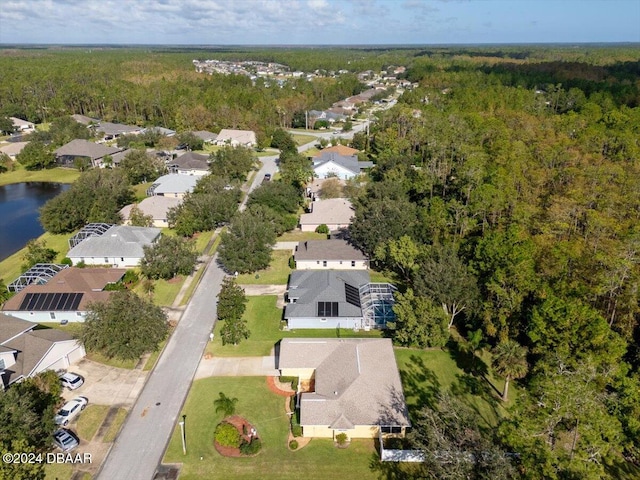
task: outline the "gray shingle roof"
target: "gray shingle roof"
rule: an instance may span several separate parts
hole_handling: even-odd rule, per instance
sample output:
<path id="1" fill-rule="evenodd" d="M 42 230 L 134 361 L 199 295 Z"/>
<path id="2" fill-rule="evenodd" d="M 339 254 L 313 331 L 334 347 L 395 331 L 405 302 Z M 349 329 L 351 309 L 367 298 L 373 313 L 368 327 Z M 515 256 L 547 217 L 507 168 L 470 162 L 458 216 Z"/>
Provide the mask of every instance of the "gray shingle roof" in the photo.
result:
<path id="1" fill-rule="evenodd" d="M 345 283 L 357 288 L 362 285 L 370 282 L 369 272 L 362 270 L 353 270 L 349 271 L 341 270 L 298 270 L 292 272 L 288 287 L 288 298 L 296 299 L 296 303 L 288 303 L 285 308 L 284 319 L 295 318 L 309 318 L 318 317 L 317 302 L 338 302 L 338 317 L 359 317 L 363 314 L 361 308 L 346 302 Z"/>
<path id="2" fill-rule="evenodd" d="M 311 393 L 303 393 L 301 397 L 301 425 L 313 425 L 326 426 L 337 429 L 348 429 L 358 425 L 379 425 L 410 426 L 402 385 L 390 339 L 302 339 L 284 338 L 280 345 L 279 368 L 315 368 L 315 391 Z"/>
<path id="3" fill-rule="evenodd" d="M 209 158 L 207 155 L 199 154 L 192 152 L 188 152 L 171 161 L 167 166 L 170 168 L 174 167 L 178 169 L 190 170 L 194 169 L 208 171 L 209 169 L 209 164 L 208 162 Z"/>
<path id="4" fill-rule="evenodd" d="M 140 127 L 121 124 L 114 123 L 110 122 L 101 122 L 96 128 L 97 131 L 105 134 L 106 135 L 114 135 L 127 134 L 136 132 L 140 132 L 142 130 Z"/>
<path id="5" fill-rule="evenodd" d="M 315 201 L 311 204 L 312 212 L 307 214 L 302 214 L 300 218 L 300 225 L 341 224 L 350 224 L 354 213 L 351 202 L 345 198 L 333 198 L 335 199 L 319 200 Z"/>
<path id="6" fill-rule="evenodd" d="M 301 241 L 296 248 L 295 257 L 296 260 L 341 260 L 350 261 L 354 260 L 359 261 L 366 260 L 367 258 L 362 251 L 358 249 L 344 240 L 310 240 L 306 241 Z"/>
<path id="7" fill-rule="evenodd" d="M 161 231 L 159 228 L 116 225 L 110 228 L 103 235 L 90 237 L 82 241 L 68 252 L 67 257 L 115 257 L 142 258 L 144 255 L 143 246 L 152 244 L 155 239 L 159 236 Z"/>
<path id="8" fill-rule="evenodd" d="M 24 320 L 8 315 L 0 313 L 0 344 L 5 344 L 3 343 L 18 335 L 35 327 L 35 323 Z"/>
<path id="9" fill-rule="evenodd" d="M 218 136 L 218 135 L 212 132 L 206 131 L 195 131 L 193 132 L 192 132 L 195 136 L 201 139 L 206 142 L 211 142 L 216 140 Z"/>
<path id="10" fill-rule="evenodd" d="M 77 156 L 88 157 L 93 160 L 104 157 L 106 155 L 112 155 L 123 150 L 120 148 L 97 144 L 96 143 L 81 139 L 75 139 L 57 149 L 54 153 L 58 156 Z"/>
<path id="11" fill-rule="evenodd" d="M 167 218 L 167 213 L 170 208 L 176 207 L 182 203 L 183 199 L 181 198 L 161 196 L 151 196 L 153 197 L 148 197 L 141 201 L 137 206 L 144 215 L 151 215 L 154 220 L 163 220 Z M 131 211 L 136 204 L 131 204 L 122 208 L 120 212 L 125 220 L 129 219 Z"/>
<path id="12" fill-rule="evenodd" d="M 332 162 L 358 175 L 362 169 L 373 167 L 373 162 L 359 162 L 357 155 L 344 156 L 332 151 L 323 151 L 313 159 L 313 168 L 315 169 L 327 163 Z"/>

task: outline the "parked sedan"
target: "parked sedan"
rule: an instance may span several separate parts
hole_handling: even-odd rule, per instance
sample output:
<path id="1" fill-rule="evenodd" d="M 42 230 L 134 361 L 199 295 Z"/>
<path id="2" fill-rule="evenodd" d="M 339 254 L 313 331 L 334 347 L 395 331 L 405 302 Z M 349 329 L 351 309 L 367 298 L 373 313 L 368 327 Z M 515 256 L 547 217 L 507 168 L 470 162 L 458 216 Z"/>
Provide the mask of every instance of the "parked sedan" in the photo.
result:
<path id="1" fill-rule="evenodd" d="M 88 403 L 88 398 L 80 396 L 74 398 L 66 403 L 58 412 L 55 417 L 54 420 L 57 425 L 67 426 L 82 410 L 84 410 Z"/>
<path id="2" fill-rule="evenodd" d="M 60 375 L 60 380 L 63 387 L 66 387 L 71 390 L 74 390 L 80 387 L 84 382 L 83 377 L 71 372 L 67 372 Z"/>
<path id="3" fill-rule="evenodd" d="M 73 433 L 68 430 L 64 429 L 58 429 L 53 435 L 54 441 L 54 445 L 59 448 L 64 452 L 70 451 L 76 448 L 80 444 L 79 440 Z"/>

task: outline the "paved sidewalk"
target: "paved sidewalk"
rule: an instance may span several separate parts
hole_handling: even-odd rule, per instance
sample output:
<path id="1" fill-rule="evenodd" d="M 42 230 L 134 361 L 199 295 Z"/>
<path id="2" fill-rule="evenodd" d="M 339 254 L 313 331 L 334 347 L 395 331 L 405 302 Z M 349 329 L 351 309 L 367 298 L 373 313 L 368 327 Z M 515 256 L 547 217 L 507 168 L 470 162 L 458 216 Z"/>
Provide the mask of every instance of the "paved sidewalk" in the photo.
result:
<path id="1" fill-rule="evenodd" d="M 278 376 L 281 374 L 275 369 L 275 356 L 265 356 L 263 357 L 222 357 L 202 358 L 195 374 L 195 379 L 212 377 L 243 376 Z"/>
<path id="2" fill-rule="evenodd" d="M 282 242 L 278 242 L 273 246 L 273 250 L 290 250 L 294 251 L 299 242 L 293 241 L 280 241 Z"/>

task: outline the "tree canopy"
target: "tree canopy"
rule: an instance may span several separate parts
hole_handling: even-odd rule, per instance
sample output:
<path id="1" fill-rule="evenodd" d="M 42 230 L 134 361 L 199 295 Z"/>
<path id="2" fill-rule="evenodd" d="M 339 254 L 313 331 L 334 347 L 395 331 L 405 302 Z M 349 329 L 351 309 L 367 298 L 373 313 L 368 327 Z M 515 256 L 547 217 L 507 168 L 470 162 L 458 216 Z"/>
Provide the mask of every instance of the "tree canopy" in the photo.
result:
<path id="1" fill-rule="evenodd" d="M 140 262 L 140 270 L 143 275 L 150 279 L 170 279 L 178 275 L 190 275 L 194 270 L 198 255 L 195 249 L 192 241 L 179 237 L 167 235 L 162 235 L 158 241 L 151 245 L 143 246 L 144 256 Z"/>

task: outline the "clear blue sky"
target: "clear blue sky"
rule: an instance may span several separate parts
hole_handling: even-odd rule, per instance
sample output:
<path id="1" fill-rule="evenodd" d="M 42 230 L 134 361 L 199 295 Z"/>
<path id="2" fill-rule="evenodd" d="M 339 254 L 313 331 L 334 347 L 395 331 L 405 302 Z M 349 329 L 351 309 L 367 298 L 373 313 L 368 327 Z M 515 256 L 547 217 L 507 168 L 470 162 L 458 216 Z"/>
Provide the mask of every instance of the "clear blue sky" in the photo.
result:
<path id="1" fill-rule="evenodd" d="M 0 43 L 35 43 L 58 44 L 89 43 L 114 44 L 351 44 L 439 44 L 462 43 L 525 43 L 640 42 L 640 0 L 0 0 Z"/>

